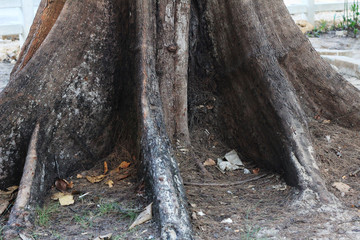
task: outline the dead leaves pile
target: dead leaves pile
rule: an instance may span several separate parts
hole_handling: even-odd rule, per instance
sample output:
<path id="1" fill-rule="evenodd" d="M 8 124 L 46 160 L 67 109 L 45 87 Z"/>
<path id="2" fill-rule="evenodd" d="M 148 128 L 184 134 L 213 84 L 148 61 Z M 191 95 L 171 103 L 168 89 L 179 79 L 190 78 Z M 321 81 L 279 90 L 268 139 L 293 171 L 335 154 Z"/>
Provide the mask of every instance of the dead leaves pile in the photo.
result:
<path id="1" fill-rule="evenodd" d="M 105 160 L 103 174 L 95 176 L 84 176 L 78 173 L 76 177 L 79 179 L 86 178 L 89 182 L 94 184 L 101 182 L 106 178 L 105 184 L 111 189 L 115 184 L 113 180 L 121 180 L 126 178 L 130 176 L 129 171 L 125 170 L 130 166 L 130 162 L 123 161 L 120 165 L 113 169 L 114 170 L 109 171 L 107 162 Z M 55 182 L 55 187 L 60 191 L 52 195 L 51 200 L 59 200 L 60 205 L 65 206 L 71 205 L 75 203 L 73 195 L 74 191 L 71 193 L 65 192 L 69 189 L 73 189 L 74 185 L 73 181 L 69 182 L 64 179 L 57 179 Z"/>
<path id="2" fill-rule="evenodd" d="M 122 174 L 122 170 L 127 169 L 130 165 L 130 163 L 125 161 L 121 162 L 121 164 L 109 172 L 108 169 L 108 165 L 106 161 L 104 163 L 104 170 L 103 174 L 96 176 L 86 176 L 86 178 L 89 182 L 93 183 L 97 183 L 103 181 L 106 177 L 108 180 L 104 183 L 107 184 L 110 188 L 114 186 L 114 181 L 110 178 L 112 178 L 115 180 L 121 180 L 126 178 L 130 176 L 129 172 L 127 171 L 126 171 L 123 173 Z"/>

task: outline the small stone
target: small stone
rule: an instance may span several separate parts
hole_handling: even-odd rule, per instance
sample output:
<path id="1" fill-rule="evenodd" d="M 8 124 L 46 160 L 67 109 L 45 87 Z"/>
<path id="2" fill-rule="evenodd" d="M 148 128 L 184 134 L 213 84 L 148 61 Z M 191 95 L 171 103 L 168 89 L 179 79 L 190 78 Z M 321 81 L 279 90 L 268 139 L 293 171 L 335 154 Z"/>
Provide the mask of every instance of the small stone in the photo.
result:
<path id="1" fill-rule="evenodd" d="M 205 216 L 206 214 L 201 211 L 200 211 L 196 213 L 200 216 Z"/>
<path id="2" fill-rule="evenodd" d="M 223 220 L 222 219 L 221 223 L 229 224 L 233 223 L 233 220 L 231 218 L 227 218 Z"/>
<path id="3" fill-rule="evenodd" d="M 244 170 L 244 174 L 246 174 L 246 175 L 251 173 L 250 170 L 245 168 Z"/>

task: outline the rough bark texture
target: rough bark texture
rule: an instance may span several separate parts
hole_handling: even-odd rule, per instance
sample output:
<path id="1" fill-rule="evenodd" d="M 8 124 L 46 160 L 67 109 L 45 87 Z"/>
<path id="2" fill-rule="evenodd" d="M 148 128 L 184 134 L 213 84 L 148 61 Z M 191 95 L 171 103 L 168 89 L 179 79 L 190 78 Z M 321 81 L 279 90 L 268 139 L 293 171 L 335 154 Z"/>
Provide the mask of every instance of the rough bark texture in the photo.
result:
<path id="1" fill-rule="evenodd" d="M 17 237 L 16 227 L 17 226 L 31 226 L 30 220 L 31 214 L 31 206 L 29 206 L 29 201 L 32 194 L 33 183 L 36 171 L 37 163 L 37 154 L 36 150 L 40 125 L 36 124 L 34 131 L 33 131 L 25 163 L 23 174 L 20 183 L 19 189 L 15 203 L 11 211 L 8 222 L 9 228 L 3 232 L 6 239 L 12 239 Z"/>
<path id="2" fill-rule="evenodd" d="M 41 125 L 36 149 L 38 159 L 29 203 L 36 203 L 51 185 L 56 177 L 63 177 L 78 169 L 88 168 L 121 145 L 137 158 L 154 203 L 154 211 L 163 239 L 192 239 L 190 220 L 186 209 L 187 203 L 182 181 L 172 148 L 176 139 L 187 145 L 191 142 L 188 125 L 193 129 L 202 124 L 202 119 L 195 119 L 198 104 L 214 104 L 216 114 L 205 116 L 210 124 L 217 130 L 229 147 L 237 149 L 246 159 L 255 161 L 270 169 L 284 174 L 288 184 L 296 186 L 325 202 L 335 201 L 326 189 L 317 167 L 306 120 L 319 114 L 342 125 L 351 126 L 359 123 L 359 92 L 342 79 L 314 50 L 291 19 L 282 0 L 230 0 L 226 1 L 214 0 L 186 0 L 116 0 L 64 1 L 58 0 L 49 5 L 43 0 L 19 60 L 13 71 L 10 83 L 0 95 L 0 187 L 4 188 L 19 182 L 32 132 L 37 122 Z M 338 116 L 347 116 L 346 121 Z"/>
<path id="3" fill-rule="evenodd" d="M 189 36 L 190 8 L 190 0 L 163 0 L 157 2 L 157 26 L 156 30 L 157 50 L 157 60 L 156 69 L 160 84 L 161 100 L 162 100 L 165 119 L 166 129 L 171 140 L 179 140 L 186 145 L 190 144 L 190 140 L 188 126 L 188 119 L 187 92 L 189 44 L 188 42 Z"/>
<path id="4" fill-rule="evenodd" d="M 159 82 L 156 73 L 156 51 L 155 53 L 156 44 L 154 36 L 155 34 L 156 19 L 154 15 L 155 5 L 156 1 L 146 1 L 138 0 L 136 5 L 137 13 L 138 52 L 136 61 L 139 65 L 135 78 L 139 80 L 141 125 L 141 150 L 142 161 L 149 186 L 154 200 L 155 214 L 161 227 L 161 239 L 192 239 L 190 219 L 187 210 L 187 202 L 185 197 L 185 193 L 177 162 L 171 152 L 171 145 L 165 127 L 165 123 L 162 110 L 161 96 L 159 94 Z"/>

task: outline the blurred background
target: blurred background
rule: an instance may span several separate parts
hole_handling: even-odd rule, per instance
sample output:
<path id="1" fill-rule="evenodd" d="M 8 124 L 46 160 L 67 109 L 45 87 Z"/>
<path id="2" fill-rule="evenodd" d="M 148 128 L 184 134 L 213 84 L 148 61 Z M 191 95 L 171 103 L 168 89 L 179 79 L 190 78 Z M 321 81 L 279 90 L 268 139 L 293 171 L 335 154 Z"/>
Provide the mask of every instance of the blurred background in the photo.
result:
<path id="1" fill-rule="evenodd" d="M 360 36 L 359 32 L 360 28 L 359 19 L 359 0 L 284 0 L 284 1 L 292 17 L 303 33 L 310 37 L 333 36 L 349 36 L 356 39 Z M 3 80 L 9 78 L 9 73 L 19 54 L 21 47 L 27 36 L 38 7 L 41 0 L 0 0 L 0 92 L 5 85 L 7 81 Z"/>

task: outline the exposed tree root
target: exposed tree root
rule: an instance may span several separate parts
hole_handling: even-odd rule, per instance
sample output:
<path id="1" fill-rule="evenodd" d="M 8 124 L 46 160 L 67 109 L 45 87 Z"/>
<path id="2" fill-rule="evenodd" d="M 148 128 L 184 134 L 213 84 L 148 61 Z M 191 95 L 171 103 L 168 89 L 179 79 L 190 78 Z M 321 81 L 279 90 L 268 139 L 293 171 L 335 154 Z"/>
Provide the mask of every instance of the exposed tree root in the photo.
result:
<path id="1" fill-rule="evenodd" d="M 17 197 L 14 205 L 11 211 L 7 225 L 7 229 L 4 231 L 4 235 L 5 239 L 14 239 L 15 236 L 16 238 L 18 233 L 17 229 L 30 226 L 31 224 L 29 220 L 30 214 L 29 208 L 28 204 L 30 199 L 32 186 L 35 174 L 37 162 L 37 152 L 36 150 L 40 125 L 37 123 L 33 132 L 29 146 L 22 177 L 21 180 Z"/>

